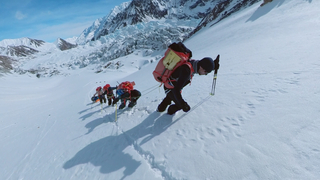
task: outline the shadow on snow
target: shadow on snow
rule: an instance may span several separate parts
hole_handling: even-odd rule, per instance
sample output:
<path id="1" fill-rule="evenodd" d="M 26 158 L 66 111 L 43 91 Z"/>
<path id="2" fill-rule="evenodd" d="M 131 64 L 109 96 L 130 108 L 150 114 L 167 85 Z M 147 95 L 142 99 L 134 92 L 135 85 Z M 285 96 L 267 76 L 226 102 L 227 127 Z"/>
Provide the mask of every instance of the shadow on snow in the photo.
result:
<path id="1" fill-rule="evenodd" d="M 100 172 L 106 174 L 116 171 L 125 167 L 123 179 L 128 176 L 134 173 L 137 168 L 142 164 L 136 160 L 129 154 L 123 152 L 127 147 L 132 146 L 139 152 L 137 153 L 142 153 L 136 145 L 136 141 L 140 138 L 150 135 L 153 137 L 157 135 L 166 130 L 168 124 L 172 123 L 172 116 L 171 116 L 165 114 L 161 116 L 161 114 L 157 112 L 153 112 L 141 123 L 135 127 L 118 135 L 109 136 L 94 142 L 90 144 L 81 150 L 72 158 L 65 163 L 63 167 L 65 169 L 69 169 L 77 165 L 88 163 L 90 163 L 96 166 L 101 166 Z M 102 120 L 98 119 L 96 123 Z M 164 119 L 160 117 L 167 117 Z"/>
<path id="2" fill-rule="evenodd" d="M 151 113 L 147 118 L 138 125 L 129 130 L 120 132 L 120 135 L 112 135 L 91 143 L 81 150 L 72 158 L 66 162 L 63 166 L 64 169 L 68 169 L 81 164 L 91 163 L 95 166 L 100 166 L 100 173 L 106 174 L 117 171 L 124 167 L 124 170 L 122 179 L 134 173 L 141 163 L 133 158 L 130 154 L 123 152 L 128 147 L 133 147 L 137 153 L 149 163 L 152 168 L 155 168 L 161 171 L 163 177 L 169 177 L 170 175 L 163 170 L 160 165 L 155 162 L 155 158 L 151 152 L 147 152 L 142 149 L 141 146 L 153 138 L 159 135 L 163 132 L 209 99 L 210 96 L 197 104 L 188 112 L 183 114 L 174 121 L 172 116 L 165 113 L 163 114 L 156 112 Z M 86 125 L 89 130 L 87 134 L 93 131 L 94 128 L 103 123 L 106 122 L 106 118 L 110 121 L 114 120 L 115 113 L 107 115 L 106 117 L 100 118 Z M 138 144 L 137 142 L 140 138 L 145 138 Z M 118 114 L 124 112 L 125 110 L 116 113 Z"/>

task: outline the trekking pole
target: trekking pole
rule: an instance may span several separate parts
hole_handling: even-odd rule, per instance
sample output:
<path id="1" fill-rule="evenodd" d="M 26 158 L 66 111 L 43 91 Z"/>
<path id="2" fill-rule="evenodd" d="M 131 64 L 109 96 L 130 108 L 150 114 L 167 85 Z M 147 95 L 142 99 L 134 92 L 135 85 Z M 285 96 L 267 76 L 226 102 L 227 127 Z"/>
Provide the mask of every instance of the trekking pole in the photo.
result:
<path id="1" fill-rule="evenodd" d="M 210 95 L 212 95 L 212 97 L 215 93 L 215 89 L 217 76 L 217 72 L 215 71 L 213 79 L 212 87 Z"/>
<path id="2" fill-rule="evenodd" d="M 217 77 L 218 69 L 219 68 L 215 67 L 216 68 L 214 72 L 213 83 L 212 82 L 212 87 L 210 95 L 213 95 L 211 96 L 215 95 L 215 90 Z M 220 56 L 219 54 L 216 59 L 217 60 L 217 64 L 219 64 L 219 60 Z"/>
<path id="3" fill-rule="evenodd" d="M 115 108 L 116 106 L 115 113 L 115 122 L 117 122 L 117 103 L 114 105 L 116 105 Z"/>

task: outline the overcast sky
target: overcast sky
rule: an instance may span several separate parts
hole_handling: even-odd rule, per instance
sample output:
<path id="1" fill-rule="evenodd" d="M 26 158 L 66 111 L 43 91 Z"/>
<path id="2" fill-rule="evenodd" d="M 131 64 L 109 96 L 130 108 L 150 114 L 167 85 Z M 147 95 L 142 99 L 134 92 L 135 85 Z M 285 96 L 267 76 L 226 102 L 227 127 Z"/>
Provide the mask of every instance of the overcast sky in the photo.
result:
<path id="1" fill-rule="evenodd" d="M 4 39 L 15 39 L 25 37 L 42 40 L 49 42 L 54 42 L 59 37 L 64 39 L 80 35 L 84 29 L 92 25 L 93 22 L 97 19 L 108 15 L 111 9 L 119 5 L 124 2 L 131 1 L 129 0 L 0 0 L 0 41 Z"/>

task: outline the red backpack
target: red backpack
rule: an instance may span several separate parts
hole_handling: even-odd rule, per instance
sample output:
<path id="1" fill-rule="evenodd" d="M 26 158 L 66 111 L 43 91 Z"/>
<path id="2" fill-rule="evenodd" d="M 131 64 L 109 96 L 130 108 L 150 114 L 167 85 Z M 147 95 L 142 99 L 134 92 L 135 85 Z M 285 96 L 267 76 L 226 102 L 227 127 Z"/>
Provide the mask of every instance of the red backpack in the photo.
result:
<path id="1" fill-rule="evenodd" d="M 126 82 L 121 82 L 123 83 L 119 84 L 118 89 L 123 89 L 125 91 L 130 93 L 131 91 L 132 89 L 133 91 L 133 85 L 134 87 L 135 83 L 134 81 L 130 82 L 128 81 L 124 81 Z"/>
<path id="2" fill-rule="evenodd" d="M 153 70 L 153 75 L 156 81 L 161 82 L 159 83 L 166 85 L 164 86 L 170 89 L 174 87 L 169 83 L 169 79 L 168 79 L 175 70 L 182 65 L 185 64 L 189 66 L 191 70 L 191 75 L 194 71 L 191 64 L 188 60 L 192 57 L 192 53 L 187 47 L 186 49 L 185 45 L 180 42 L 178 43 L 174 43 L 170 45 L 166 51 L 164 56 L 158 63 L 154 71 Z"/>

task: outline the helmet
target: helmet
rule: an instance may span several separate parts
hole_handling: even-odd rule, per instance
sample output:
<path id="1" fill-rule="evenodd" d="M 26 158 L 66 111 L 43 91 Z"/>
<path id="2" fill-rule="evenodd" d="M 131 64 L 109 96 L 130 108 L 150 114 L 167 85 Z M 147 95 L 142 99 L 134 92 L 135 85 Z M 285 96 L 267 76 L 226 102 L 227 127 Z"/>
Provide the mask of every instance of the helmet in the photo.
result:
<path id="1" fill-rule="evenodd" d="M 103 88 L 105 90 L 107 90 L 110 86 L 110 84 L 106 84 Z"/>
<path id="2" fill-rule="evenodd" d="M 96 88 L 96 91 L 100 91 L 102 89 L 100 85 L 99 87 Z"/>
<path id="3" fill-rule="evenodd" d="M 214 68 L 214 63 L 213 59 L 209 57 L 206 57 L 204 58 L 198 62 L 198 68 L 200 68 L 200 66 L 208 73 L 210 73 Z"/>

